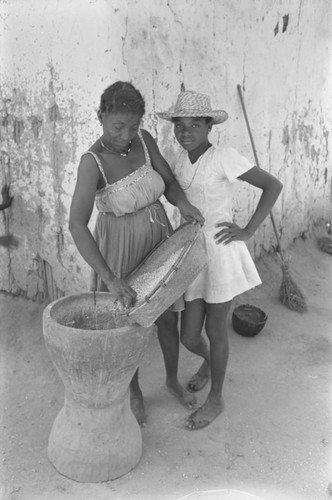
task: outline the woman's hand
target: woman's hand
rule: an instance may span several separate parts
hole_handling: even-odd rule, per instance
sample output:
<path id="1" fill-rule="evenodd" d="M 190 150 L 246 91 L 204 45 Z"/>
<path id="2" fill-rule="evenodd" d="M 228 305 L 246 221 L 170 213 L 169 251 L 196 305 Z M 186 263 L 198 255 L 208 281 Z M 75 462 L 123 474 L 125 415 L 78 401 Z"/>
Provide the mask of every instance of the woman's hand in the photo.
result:
<path id="1" fill-rule="evenodd" d="M 126 282 L 116 277 L 110 282 L 106 285 L 110 293 L 114 298 L 114 303 L 119 310 L 123 310 L 128 309 L 133 306 L 134 306 L 136 302 L 137 294 Z"/>
<path id="2" fill-rule="evenodd" d="M 230 222 L 220 222 L 215 225 L 215 227 L 223 227 L 222 231 L 217 232 L 214 237 L 216 241 L 216 244 L 221 244 L 226 245 L 234 241 L 245 241 L 249 240 L 252 235 L 247 230 L 240 228 L 237 224 Z"/>
<path id="3" fill-rule="evenodd" d="M 178 203 L 178 207 L 183 218 L 188 221 L 196 221 L 201 225 L 203 225 L 205 221 L 204 217 L 198 209 L 198 208 L 193 205 L 186 199 L 185 199 Z"/>

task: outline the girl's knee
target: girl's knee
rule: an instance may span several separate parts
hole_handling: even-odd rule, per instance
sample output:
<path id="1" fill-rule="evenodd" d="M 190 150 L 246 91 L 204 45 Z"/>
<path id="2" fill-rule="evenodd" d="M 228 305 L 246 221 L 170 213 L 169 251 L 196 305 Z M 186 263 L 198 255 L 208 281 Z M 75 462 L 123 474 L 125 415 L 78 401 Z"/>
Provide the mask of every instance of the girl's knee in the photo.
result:
<path id="1" fill-rule="evenodd" d="M 221 343 L 228 344 L 228 330 L 226 326 L 224 327 L 217 326 L 214 328 L 206 328 L 206 333 L 208 338 L 210 342 L 216 342 Z"/>
<path id="2" fill-rule="evenodd" d="M 190 350 L 190 348 L 195 347 L 199 342 L 200 333 L 197 337 L 197 335 L 189 334 L 191 333 L 181 331 L 180 337 L 181 341 L 181 342 L 186 348 Z"/>

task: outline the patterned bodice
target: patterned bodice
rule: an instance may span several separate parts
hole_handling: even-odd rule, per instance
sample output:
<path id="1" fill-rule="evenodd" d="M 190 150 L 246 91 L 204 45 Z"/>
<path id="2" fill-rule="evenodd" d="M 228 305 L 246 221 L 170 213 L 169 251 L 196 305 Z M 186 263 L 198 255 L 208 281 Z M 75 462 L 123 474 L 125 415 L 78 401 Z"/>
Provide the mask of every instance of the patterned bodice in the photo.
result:
<path id="1" fill-rule="evenodd" d="M 150 205 L 158 200 L 165 190 L 165 185 L 163 180 L 159 173 L 153 169 L 147 147 L 142 136 L 141 131 L 139 131 L 138 135 L 142 143 L 145 156 L 145 164 L 125 177 L 114 183 L 110 184 L 108 182 L 99 157 L 95 153 L 88 151 L 84 154 L 91 154 L 94 158 L 103 177 L 105 183 L 104 187 L 97 191 L 95 200 L 97 209 L 104 213 L 111 212 L 118 216 L 135 212 Z"/>

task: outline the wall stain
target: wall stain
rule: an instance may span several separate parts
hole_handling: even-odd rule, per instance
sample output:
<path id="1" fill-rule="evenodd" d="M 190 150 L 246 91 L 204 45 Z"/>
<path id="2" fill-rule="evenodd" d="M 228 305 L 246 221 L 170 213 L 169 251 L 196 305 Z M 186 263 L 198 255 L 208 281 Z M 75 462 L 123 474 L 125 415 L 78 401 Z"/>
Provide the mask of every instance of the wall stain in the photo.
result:
<path id="1" fill-rule="evenodd" d="M 310 156 L 312 161 L 316 161 L 317 166 L 318 165 L 320 153 L 320 149 L 316 150 L 315 146 L 313 145 L 311 145 Z"/>
<path id="2" fill-rule="evenodd" d="M 33 300 L 41 303 L 48 299 L 52 301 L 64 296 L 64 292 L 60 289 L 58 287 L 54 279 L 52 266 L 38 254 L 32 260 L 31 268 L 27 271 L 27 287 L 24 295 Z"/>
<path id="3" fill-rule="evenodd" d="M 286 32 L 287 28 L 288 28 L 289 18 L 289 14 L 287 14 L 282 17 L 282 33 Z M 279 21 L 278 21 L 274 29 L 274 36 L 276 36 L 279 32 Z"/>
<path id="4" fill-rule="evenodd" d="M 19 144 L 21 140 L 21 137 L 23 133 L 24 129 L 24 122 L 15 118 L 14 117 L 13 124 L 13 138 L 16 144 Z"/>
<path id="5" fill-rule="evenodd" d="M 35 139 L 38 139 L 40 134 L 40 130 L 43 122 L 41 118 L 37 116 L 33 115 L 30 119 L 32 128 L 33 135 Z"/>
<path id="6" fill-rule="evenodd" d="M 325 145 L 325 159 L 328 159 L 329 155 L 329 130 L 325 130 L 327 129 L 324 127 L 323 128 L 323 134 Z"/>
<path id="7" fill-rule="evenodd" d="M 283 25 L 282 30 L 283 34 L 287 29 L 289 20 L 289 14 L 287 14 L 283 16 Z"/>
<path id="8" fill-rule="evenodd" d="M 4 114 L 1 120 L 1 126 L 7 128 L 9 124 L 9 115 L 7 111 L 6 114 Z"/>
<path id="9" fill-rule="evenodd" d="M 39 204 L 36 209 L 36 214 L 38 219 L 37 234 L 40 241 L 43 241 L 43 234 L 45 230 L 46 225 L 48 221 L 48 219 L 44 212 L 43 208 L 41 204 Z"/>
<path id="10" fill-rule="evenodd" d="M 55 122 L 62 119 L 58 105 L 55 102 L 55 104 L 51 106 L 48 110 L 48 115 L 50 123 L 51 122 Z"/>
<path id="11" fill-rule="evenodd" d="M 311 125 L 305 125 L 303 121 L 304 120 L 299 120 L 297 125 L 299 141 L 304 145 L 305 151 L 305 155 L 310 158 L 310 142 L 312 138 L 313 134 L 313 126 Z"/>
<path id="12" fill-rule="evenodd" d="M 56 239 L 57 257 L 59 262 L 63 265 L 61 254 L 64 248 L 64 236 L 63 229 L 60 225 L 57 230 Z"/>
<path id="13" fill-rule="evenodd" d="M 272 137 L 272 130 L 270 130 L 268 136 L 268 151 L 271 151 Z"/>

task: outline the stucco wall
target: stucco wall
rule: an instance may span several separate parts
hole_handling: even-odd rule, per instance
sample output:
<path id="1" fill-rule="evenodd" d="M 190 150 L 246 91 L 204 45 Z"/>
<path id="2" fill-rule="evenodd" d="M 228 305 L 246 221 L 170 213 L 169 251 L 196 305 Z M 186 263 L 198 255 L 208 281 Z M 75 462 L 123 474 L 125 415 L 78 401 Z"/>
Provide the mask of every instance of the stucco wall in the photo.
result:
<path id="1" fill-rule="evenodd" d="M 0 235 L 9 230 L 17 236 L 21 245 L 13 250 L 0 249 L 0 289 L 25 295 L 35 300 L 53 298 L 87 288 L 89 269 L 78 254 L 68 231 L 68 213 L 80 155 L 99 136 L 100 128 L 96 115 L 100 93 L 117 79 L 131 80 L 145 96 L 148 109 L 143 124 L 156 138 L 166 157 L 170 158 L 177 151 L 170 124 L 156 119 L 155 111 L 167 109 L 173 102 L 181 86 L 210 94 L 215 107 L 226 109 L 230 116 L 228 121 L 213 130 L 211 138 L 215 143 L 231 145 L 253 160 L 253 156 L 236 88 L 239 82 L 244 88 L 244 96 L 261 167 L 277 175 L 284 184 L 283 192 L 274 209 L 274 215 L 285 247 L 299 234 L 308 230 L 318 217 L 331 218 L 331 127 L 332 105 L 331 91 L 332 3 L 325 0 L 203 0 L 47 0 L 4 0 L 0 3 L 1 85 L 1 181 L 10 184 L 14 200 L 12 207 L 0 215 Z M 234 213 L 239 224 L 245 222 L 257 203 L 259 191 L 240 184 Z M 268 218 L 250 242 L 249 247 L 254 257 L 276 244 L 271 224 Z"/>

